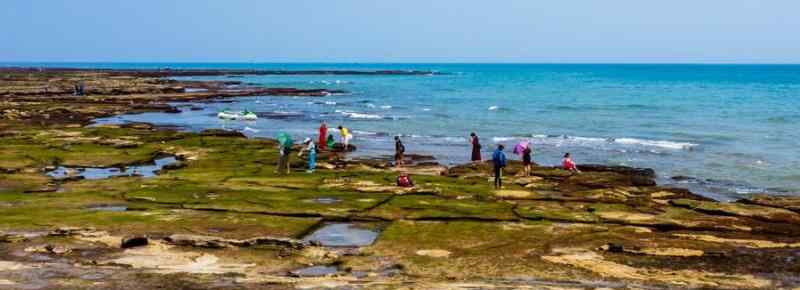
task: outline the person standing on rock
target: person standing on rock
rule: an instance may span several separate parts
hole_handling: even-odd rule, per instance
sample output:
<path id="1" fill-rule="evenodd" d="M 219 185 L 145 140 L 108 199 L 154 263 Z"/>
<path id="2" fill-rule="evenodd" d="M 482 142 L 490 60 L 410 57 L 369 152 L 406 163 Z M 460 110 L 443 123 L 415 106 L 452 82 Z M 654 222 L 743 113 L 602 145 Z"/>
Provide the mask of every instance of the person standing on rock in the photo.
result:
<path id="1" fill-rule="evenodd" d="M 348 128 L 339 125 L 338 128 L 340 130 L 341 138 L 341 142 L 343 145 L 343 151 L 348 153 L 349 149 L 349 142 L 352 137 L 352 136 Z"/>
<path id="2" fill-rule="evenodd" d="M 472 146 L 471 161 L 474 162 L 480 162 L 482 158 L 481 157 L 481 145 L 479 141 L 479 139 L 475 132 L 472 132 L 470 135 L 471 139 L 470 140 Z"/>
<path id="3" fill-rule="evenodd" d="M 525 148 L 522 152 L 523 165 L 524 175 L 527 177 L 531 176 L 532 154 L 532 149 L 528 143 Z"/>
<path id="4" fill-rule="evenodd" d="M 292 143 L 288 143 L 286 144 L 279 144 L 279 161 L 275 172 L 277 173 L 290 174 L 290 167 L 289 156 L 291 152 Z"/>
<path id="5" fill-rule="evenodd" d="M 305 138 L 304 143 L 303 141 L 304 146 L 298 154 L 298 158 L 302 156 L 304 152 L 308 152 L 308 168 L 307 173 L 313 173 L 315 169 L 316 163 L 316 146 L 311 138 Z"/>
<path id="6" fill-rule="evenodd" d="M 494 186 L 495 184 L 495 189 L 502 189 L 502 168 L 506 167 L 507 159 L 505 154 L 503 151 L 505 145 L 499 144 L 493 154 L 493 158 L 495 181 Z"/>
<path id="7" fill-rule="evenodd" d="M 405 147 L 401 141 L 399 136 L 394 136 L 395 142 L 395 166 L 398 167 L 405 165 L 404 158 Z"/>
<path id="8" fill-rule="evenodd" d="M 327 126 L 325 121 L 322 121 L 319 128 L 319 140 L 318 144 L 320 149 L 323 150 L 327 149 L 327 141 L 328 131 Z"/>
<path id="9" fill-rule="evenodd" d="M 570 153 L 566 153 L 562 161 L 562 165 L 565 170 L 576 173 L 580 173 L 576 165 L 572 159 Z"/>

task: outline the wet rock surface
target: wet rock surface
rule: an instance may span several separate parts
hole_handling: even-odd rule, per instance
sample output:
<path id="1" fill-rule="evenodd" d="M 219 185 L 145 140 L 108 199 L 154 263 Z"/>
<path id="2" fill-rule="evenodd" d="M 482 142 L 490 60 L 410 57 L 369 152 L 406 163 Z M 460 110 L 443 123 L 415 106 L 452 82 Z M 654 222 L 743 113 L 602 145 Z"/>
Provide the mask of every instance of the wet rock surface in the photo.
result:
<path id="1" fill-rule="evenodd" d="M 175 169 L 178 162 L 176 158 L 172 156 L 168 156 L 155 159 L 144 164 L 139 164 L 123 166 L 107 167 L 91 167 L 59 166 L 47 171 L 47 175 L 55 179 L 62 181 L 72 181 L 86 179 L 105 179 L 114 177 L 127 176 L 153 177 L 161 171 L 165 169 Z"/>
<path id="2" fill-rule="evenodd" d="M 321 165 L 313 175 L 294 171 L 285 176 L 272 173 L 278 157 L 274 140 L 240 138 L 240 134 L 224 132 L 186 133 L 141 124 L 83 127 L 84 122 L 97 116 L 165 108 L 160 102 L 228 93 L 241 83 L 161 82 L 134 84 L 161 72 L 76 72 L 104 74 L 102 83 L 120 82 L 114 99 L 103 96 L 46 96 L 34 91 L 15 95 L 0 105 L 0 212 L 0 288 L 23 289 L 456 289 L 595 289 L 600 288 L 643 289 L 792 289 L 800 287 L 800 198 L 789 196 L 758 196 L 734 202 L 715 202 L 686 190 L 655 186 L 653 170 L 584 164 L 579 175 L 553 167 L 534 166 L 533 176 L 522 176 L 520 162 L 510 161 L 505 188 L 493 189 L 489 162 L 444 167 L 424 156 L 409 155 L 406 167 L 392 167 L 389 158 L 350 160 L 343 158 Z M 61 182 L 46 174 L 64 164 L 79 168 L 119 166 L 149 160 L 166 153 L 179 162 L 149 178 L 126 176 L 98 179 L 87 178 Z M 42 79 L 17 76 L 2 89 L 19 92 Z M 400 170 L 410 174 L 416 185 L 405 189 L 394 185 Z M 125 95 L 134 90 L 160 90 L 166 97 Z M 292 168 L 303 168 L 305 161 L 292 158 Z M 52 113 L 44 124 L 30 120 Z M 166 93 L 178 86 L 184 86 L 184 93 Z M 327 160 L 329 152 L 320 152 L 319 160 Z M 86 100 L 90 105 L 75 105 Z"/>
<path id="3" fill-rule="evenodd" d="M 247 138 L 247 136 L 240 132 L 236 131 L 217 129 L 208 129 L 201 132 L 200 135 L 203 136 L 227 137 L 242 138 Z"/>
<path id="4" fill-rule="evenodd" d="M 364 228 L 357 225 L 344 223 L 334 223 L 325 225 L 304 238 L 305 241 L 312 242 L 317 242 L 323 246 L 340 247 L 359 247 L 371 245 L 378 236 L 378 230 Z"/>

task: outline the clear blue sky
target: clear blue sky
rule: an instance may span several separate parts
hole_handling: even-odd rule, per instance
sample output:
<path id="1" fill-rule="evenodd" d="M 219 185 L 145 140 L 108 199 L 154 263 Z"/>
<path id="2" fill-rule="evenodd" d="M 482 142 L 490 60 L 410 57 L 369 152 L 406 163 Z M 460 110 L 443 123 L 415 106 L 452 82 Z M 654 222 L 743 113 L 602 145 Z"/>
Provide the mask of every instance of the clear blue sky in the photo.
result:
<path id="1" fill-rule="evenodd" d="M 800 63 L 800 0 L 555 0 L 551 1 L 405 0 L 400 1 L 356 0 L 237 0 L 217 1 L 185 0 L 2 0 L 0 12 L 0 61 L 193 61 L 291 62 L 306 61 L 349 62 L 705 62 Z"/>

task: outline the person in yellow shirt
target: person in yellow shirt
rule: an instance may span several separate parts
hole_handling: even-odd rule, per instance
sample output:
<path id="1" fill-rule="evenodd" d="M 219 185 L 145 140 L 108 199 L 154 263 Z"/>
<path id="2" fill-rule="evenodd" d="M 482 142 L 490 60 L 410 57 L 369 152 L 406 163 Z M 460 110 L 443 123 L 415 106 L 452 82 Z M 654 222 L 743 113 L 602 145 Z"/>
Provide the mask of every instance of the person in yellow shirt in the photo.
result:
<path id="1" fill-rule="evenodd" d="M 350 133 L 348 128 L 339 125 L 338 128 L 340 131 L 341 138 L 341 142 L 344 146 L 344 150 L 346 153 L 349 149 L 349 142 L 352 137 L 351 133 Z"/>

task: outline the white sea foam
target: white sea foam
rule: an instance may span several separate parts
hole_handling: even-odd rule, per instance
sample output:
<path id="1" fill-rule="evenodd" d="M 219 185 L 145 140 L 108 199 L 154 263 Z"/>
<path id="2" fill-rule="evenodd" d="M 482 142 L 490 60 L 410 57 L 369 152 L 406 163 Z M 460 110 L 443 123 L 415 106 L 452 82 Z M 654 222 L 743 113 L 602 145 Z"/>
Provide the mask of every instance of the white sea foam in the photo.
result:
<path id="1" fill-rule="evenodd" d="M 260 131 L 260 130 L 249 127 L 246 126 L 243 130 L 246 131 L 255 133 L 259 133 Z"/>
<path id="2" fill-rule="evenodd" d="M 531 135 L 532 141 L 537 144 L 560 146 L 564 145 L 587 146 L 593 146 L 605 144 L 614 144 L 628 146 L 654 147 L 659 149 L 680 150 L 687 150 L 699 145 L 698 144 L 686 142 L 679 142 L 660 140 L 653 140 L 630 138 L 609 138 L 587 137 L 577 136 L 555 135 L 549 135 L 536 134 Z M 661 154 L 664 153 L 653 149 L 647 151 L 651 153 Z"/>
<path id="3" fill-rule="evenodd" d="M 333 101 L 325 101 L 324 103 L 327 105 L 337 105 L 337 102 Z"/>
<path id="4" fill-rule="evenodd" d="M 501 142 L 505 142 L 517 139 L 519 138 L 511 137 L 493 137 L 492 139 L 494 143 Z"/>
<path id="5" fill-rule="evenodd" d="M 468 139 L 464 137 L 433 137 L 430 139 L 432 139 L 439 142 L 450 143 L 459 143 L 457 144 L 469 142 L 468 141 Z"/>
<path id="6" fill-rule="evenodd" d="M 495 111 L 499 109 L 499 106 L 490 106 L 488 109 L 488 110 L 493 111 Z"/>
<path id="7" fill-rule="evenodd" d="M 275 111 L 271 112 L 274 114 L 289 115 L 303 115 L 303 112 L 297 111 L 283 111 L 277 110 L 279 111 Z"/>
<path id="8" fill-rule="evenodd" d="M 345 116 L 349 118 L 356 119 L 383 119 L 383 116 L 375 114 L 370 114 L 357 112 L 345 111 L 341 111 L 337 110 L 337 112 L 338 112 Z"/>
<path id="9" fill-rule="evenodd" d="M 564 139 L 570 139 L 575 141 L 587 143 L 598 142 L 607 142 L 607 139 L 590 137 L 570 136 L 565 136 Z"/>
<path id="10" fill-rule="evenodd" d="M 367 107 L 371 108 L 375 108 L 377 106 L 371 103 L 367 103 L 366 106 Z"/>
<path id="11" fill-rule="evenodd" d="M 429 108 L 424 108 L 421 110 L 426 111 L 431 111 L 431 109 Z"/>
<path id="12" fill-rule="evenodd" d="M 387 110 L 389 109 L 391 109 L 394 108 L 390 105 L 384 105 L 379 108 Z"/>
<path id="13" fill-rule="evenodd" d="M 646 146 L 663 148 L 676 150 L 689 149 L 693 147 L 698 146 L 698 144 L 686 142 L 677 142 L 661 140 L 650 140 L 631 138 L 619 138 L 614 140 L 615 144 L 616 143 L 628 145 L 639 145 Z"/>
<path id="14" fill-rule="evenodd" d="M 387 136 L 388 134 L 389 133 L 377 132 L 368 131 L 360 130 L 354 130 L 352 131 L 355 135 L 372 136 Z"/>

